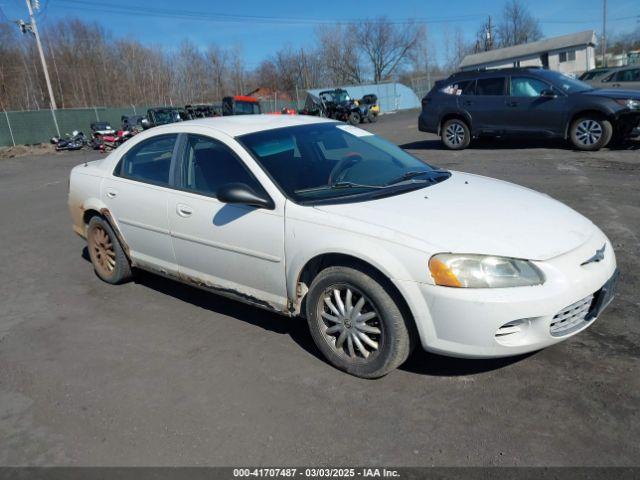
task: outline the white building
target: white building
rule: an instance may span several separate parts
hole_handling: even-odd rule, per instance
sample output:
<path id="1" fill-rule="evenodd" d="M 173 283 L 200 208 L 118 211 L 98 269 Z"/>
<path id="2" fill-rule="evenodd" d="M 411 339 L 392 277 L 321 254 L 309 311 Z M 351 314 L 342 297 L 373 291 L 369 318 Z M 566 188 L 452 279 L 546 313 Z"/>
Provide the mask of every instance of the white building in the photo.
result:
<path id="1" fill-rule="evenodd" d="M 587 70 L 595 68 L 595 46 L 596 36 L 593 30 L 585 31 L 541 40 L 534 42 L 473 54 L 465 56 L 459 66 L 460 70 L 470 70 L 513 67 L 538 66 L 570 74 L 578 75 Z"/>

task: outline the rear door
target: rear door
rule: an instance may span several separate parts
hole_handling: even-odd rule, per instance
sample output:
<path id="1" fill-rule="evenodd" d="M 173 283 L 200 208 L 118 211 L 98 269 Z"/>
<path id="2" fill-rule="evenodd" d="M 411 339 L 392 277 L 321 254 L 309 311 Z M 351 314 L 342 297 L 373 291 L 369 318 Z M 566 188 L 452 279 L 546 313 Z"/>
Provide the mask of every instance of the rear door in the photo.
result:
<path id="1" fill-rule="evenodd" d="M 284 202 L 276 202 L 274 210 L 269 210 L 243 205 L 224 204 L 216 199 L 216 192 L 219 187 L 228 183 L 245 183 L 258 192 L 265 192 L 264 188 L 240 157 L 248 154 L 235 144 L 236 151 L 223 139 L 206 135 L 186 134 L 177 166 L 178 190 L 170 192 L 168 204 L 168 215 L 173 245 L 181 277 L 191 281 L 262 306 L 268 303 L 270 307 L 285 311 L 287 304 L 284 253 Z"/>
<path id="2" fill-rule="evenodd" d="M 553 136 L 563 134 L 563 123 L 564 113 L 567 108 L 567 98 L 565 94 L 543 80 L 525 75 L 512 75 L 509 82 L 509 96 L 506 102 L 508 113 L 508 119 L 507 128 L 509 132 L 520 134 Z M 557 95 L 554 97 L 542 96 L 543 91 L 552 91 Z"/>
<path id="3" fill-rule="evenodd" d="M 503 74 L 494 76 L 479 78 L 464 89 L 458 98 L 459 106 L 470 114 L 472 121 L 472 130 L 474 134 L 484 133 L 495 134 L 499 134 L 504 131 L 506 124 L 506 78 Z"/>
<path id="4" fill-rule="evenodd" d="M 153 137 L 136 144 L 123 155 L 112 174 L 103 180 L 101 195 L 125 240 L 131 257 L 137 264 L 162 271 L 164 273 L 177 272 L 176 264 L 170 237 L 167 215 L 167 203 L 171 185 L 172 163 L 177 144 L 177 134 L 168 134 Z"/>

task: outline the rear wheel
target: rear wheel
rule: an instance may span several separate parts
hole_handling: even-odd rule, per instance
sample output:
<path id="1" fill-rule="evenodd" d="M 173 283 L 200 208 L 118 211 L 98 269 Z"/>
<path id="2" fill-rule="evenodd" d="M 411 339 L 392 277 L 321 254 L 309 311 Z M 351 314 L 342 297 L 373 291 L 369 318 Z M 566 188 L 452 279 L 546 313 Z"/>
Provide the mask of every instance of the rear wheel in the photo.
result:
<path id="1" fill-rule="evenodd" d="M 113 230 L 107 221 L 100 217 L 96 216 L 90 220 L 87 232 L 87 242 L 90 258 L 95 271 L 99 278 L 108 283 L 115 284 L 121 283 L 127 280 L 131 277 L 131 268 L 128 260 Z"/>
<path id="2" fill-rule="evenodd" d="M 572 122 L 570 129 L 570 139 L 575 148 L 584 151 L 594 151 L 604 147 L 609 143 L 612 137 L 613 131 L 611 123 L 607 120 L 601 117 L 594 115 L 586 115 L 578 118 Z"/>
<path id="3" fill-rule="evenodd" d="M 307 298 L 307 313 L 310 330 L 315 343 L 330 363 L 336 367 L 353 375 L 364 378 L 377 378 L 385 375 L 403 363 L 409 355 L 411 348 L 409 330 L 406 321 L 396 303 L 382 285 L 368 274 L 350 267 L 329 267 L 321 272 L 312 282 Z"/>
<path id="4" fill-rule="evenodd" d="M 466 148 L 470 143 L 471 137 L 469 128 L 465 122 L 460 119 L 450 119 L 443 124 L 441 132 L 441 140 L 446 147 L 453 150 L 460 150 Z"/>
<path id="5" fill-rule="evenodd" d="M 370 111 L 369 111 L 367 115 L 367 119 L 368 119 L 370 123 L 375 123 L 377 120 L 377 116 L 374 112 Z"/>

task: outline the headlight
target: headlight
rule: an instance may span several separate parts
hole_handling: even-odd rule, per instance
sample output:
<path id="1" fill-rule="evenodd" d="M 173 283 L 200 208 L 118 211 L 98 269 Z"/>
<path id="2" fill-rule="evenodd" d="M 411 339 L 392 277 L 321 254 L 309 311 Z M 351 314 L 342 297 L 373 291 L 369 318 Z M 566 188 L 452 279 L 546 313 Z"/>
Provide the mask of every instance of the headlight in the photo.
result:
<path id="1" fill-rule="evenodd" d="M 497 288 L 538 285 L 544 283 L 544 277 L 541 271 L 529 261 L 504 257 L 469 254 L 452 254 L 444 253 L 435 255 L 429 260 L 429 270 L 436 284 L 442 286 L 472 288 Z"/>
<path id="2" fill-rule="evenodd" d="M 624 107 L 631 109 L 640 109 L 640 100 L 630 99 L 615 99 L 616 102 Z"/>

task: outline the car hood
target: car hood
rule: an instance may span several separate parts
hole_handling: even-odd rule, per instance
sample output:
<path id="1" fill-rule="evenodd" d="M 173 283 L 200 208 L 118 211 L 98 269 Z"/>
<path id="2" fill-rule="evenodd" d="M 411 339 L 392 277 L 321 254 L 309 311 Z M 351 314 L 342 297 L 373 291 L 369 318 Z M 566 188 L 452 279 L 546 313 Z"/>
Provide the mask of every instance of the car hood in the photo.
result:
<path id="1" fill-rule="evenodd" d="M 597 88 L 595 89 L 580 93 L 584 95 L 597 96 L 610 98 L 617 99 L 636 99 L 640 100 L 640 91 L 635 90 L 615 89 L 604 89 Z"/>
<path id="2" fill-rule="evenodd" d="M 546 195 L 511 183 L 480 176 L 452 171 L 452 176 L 439 184 L 390 197 L 364 202 L 316 206 L 321 211 L 353 220 L 340 225 L 353 225 L 354 231 L 359 232 L 366 230 L 371 234 L 396 241 L 403 235 L 422 242 L 432 252 L 476 253 L 536 260 L 545 260 L 574 249 L 586 242 L 596 230 L 595 226 L 587 219 L 570 208 Z"/>

